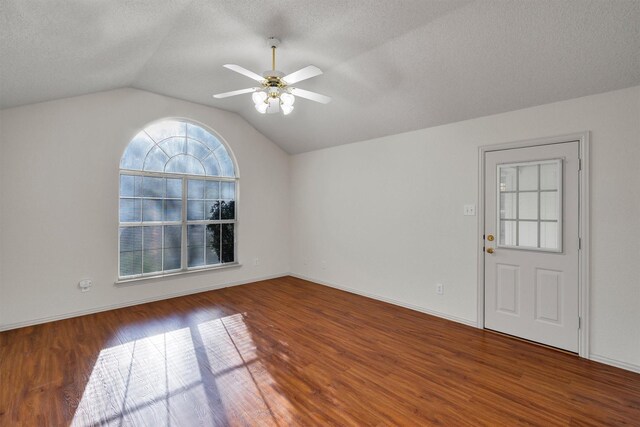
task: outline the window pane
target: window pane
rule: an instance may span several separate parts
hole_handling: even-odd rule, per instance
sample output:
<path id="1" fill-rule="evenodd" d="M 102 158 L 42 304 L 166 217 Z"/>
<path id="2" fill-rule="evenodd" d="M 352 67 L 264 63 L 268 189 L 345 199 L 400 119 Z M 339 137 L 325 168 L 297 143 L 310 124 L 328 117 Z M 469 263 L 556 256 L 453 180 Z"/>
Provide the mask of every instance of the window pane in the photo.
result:
<path id="1" fill-rule="evenodd" d="M 204 199 L 204 181 L 200 180 L 188 180 L 188 199 Z"/>
<path id="2" fill-rule="evenodd" d="M 204 246 L 188 246 L 188 267 L 196 267 L 204 265 Z"/>
<path id="3" fill-rule="evenodd" d="M 518 193 L 519 199 L 519 208 L 518 219 L 538 219 L 538 192 L 528 193 L 523 193 Z"/>
<path id="4" fill-rule="evenodd" d="M 204 238 L 204 231 L 205 225 L 189 225 L 187 228 L 188 246 L 204 246 L 205 243 Z"/>
<path id="5" fill-rule="evenodd" d="M 205 168 L 206 174 L 208 176 L 221 176 L 220 170 L 220 166 L 216 157 L 213 153 L 208 156 L 202 162 Z"/>
<path id="6" fill-rule="evenodd" d="M 228 245 L 223 245 L 222 248 L 222 262 L 225 263 L 234 262 L 234 246 L 235 245 L 232 244 Z"/>
<path id="7" fill-rule="evenodd" d="M 206 181 L 205 184 L 205 198 L 208 199 L 219 199 L 220 197 L 220 182 L 218 181 Z"/>
<path id="8" fill-rule="evenodd" d="M 517 177 L 517 167 L 503 167 L 499 167 L 500 172 L 499 177 L 500 175 L 500 191 L 516 191 L 517 189 L 516 183 L 517 183 L 516 177 Z"/>
<path id="9" fill-rule="evenodd" d="M 214 201 L 206 201 L 205 210 L 206 208 L 206 219 L 211 220 L 219 220 L 220 218 L 220 201 L 216 200 L 212 200 Z"/>
<path id="10" fill-rule="evenodd" d="M 196 140 L 192 139 L 187 139 L 187 154 L 191 155 L 200 160 L 202 160 L 206 157 L 211 153 L 210 149 L 204 144 Z"/>
<path id="11" fill-rule="evenodd" d="M 162 249 L 155 249 L 153 250 L 143 250 L 143 273 L 150 273 L 155 272 L 162 271 Z"/>
<path id="12" fill-rule="evenodd" d="M 194 267 L 204 265 L 204 250 L 205 244 L 204 233 L 205 225 L 188 225 L 188 267 Z"/>
<path id="13" fill-rule="evenodd" d="M 500 193 L 500 218 L 507 219 L 516 219 L 516 207 L 517 193 Z"/>
<path id="14" fill-rule="evenodd" d="M 195 139 L 205 144 L 210 150 L 214 150 L 221 146 L 221 144 L 215 136 L 210 133 L 199 126 L 188 123 L 187 126 L 187 133 L 189 138 Z"/>
<path id="15" fill-rule="evenodd" d="M 191 221 L 204 220 L 204 201 L 200 200 L 196 201 L 190 200 L 187 203 L 187 220 Z"/>
<path id="16" fill-rule="evenodd" d="M 182 226 L 177 225 L 175 226 L 164 226 L 164 248 L 181 248 L 182 230 Z"/>
<path id="17" fill-rule="evenodd" d="M 142 227 L 121 227 L 119 231 L 120 247 L 120 276 L 128 276 L 137 275 L 142 273 Z"/>
<path id="18" fill-rule="evenodd" d="M 212 265 L 219 264 L 221 261 L 221 250 L 219 246 L 215 247 L 211 247 L 207 246 L 205 249 L 205 260 L 207 265 Z"/>
<path id="19" fill-rule="evenodd" d="M 533 221 L 529 222 L 523 221 L 518 221 L 519 233 L 519 242 L 518 246 L 525 247 L 529 247 L 538 248 L 538 223 Z"/>
<path id="20" fill-rule="evenodd" d="M 516 246 L 517 242 L 516 227 L 516 221 L 504 221 L 500 220 L 499 245 L 512 246 Z"/>
<path id="21" fill-rule="evenodd" d="M 120 213 L 119 211 L 120 222 L 140 222 L 142 218 L 141 217 L 141 199 L 122 199 L 121 197 L 120 202 Z"/>
<path id="22" fill-rule="evenodd" d="M 143 221 L 147 222 L 150 221 L 162 221 L 163 205 L 163 200 L 159 199 L 143 199 Z"/>
<path id="23" fill-rule="evenodd" d="M 165 192 L 164 190 L 165 182 L 165 178 L 147 177 L 145 176 L 143 179 L 143 196 L 148 197 L 164 197 Z"/>
<path id="24" fill-rule="evenodd" d="M 221 228 L 222 238 L 222 244 L 233 244 L 235 240 L 234 235 L 234 224 L 222 224 L 222 230 Z"/>
<path id="25" fill-rule="evenodd" d="M 147 154 L 152 147 L 154 147 L 154 143 L 144 131 L 142 131 L 133 138 L 127 147 L 121 159 L 120 168 L 125 169 L 142 170 L 144 161 Z"/>
<path id="26" fill-rule="evenodd" d="M 154 146 L 150 151 L 145 160 L 143 170 L 148 171 L 163 172 L 166 163 L 169 159 L 166 155 L 158 146 Z"/>
<path id="27" fill-rule="evenodd" d="M 176 156 L 186 153 L 186 141 L 184 137 L 173 137 L 163 140 L 159 145 L 163 150 L 170 158 Z"/>
<path id="28" fill-rule="evenodd" d="M 142 227 L 120 227 L 119 231 L 120 243 L 120 252 L 131 251 L 138 251 L 142 249 Z"/>
<path id="29" fill-rule="evenodd" d="M 166 120 L 147 127 L 145 130 L 150 137 L 157 143 L 167 138 L 174 136 L 186 136 L 186 123 L 178 121 L 170 120 Z"/>
<path id="30" fill-rule="evenodd" d="M 180 269 L 181 267 L 181 248 L 180 247 L 176 248 L 166 248 L 163 253 L 164 259 L 164 271 Z"/>
<path id="31" fill-rule="evenodd" d="M 541 189 L 546 190 L 558 190 L 558 180 L 560 165 L 559 161 L 555 163 L 541 164 L 540 167 L 540 181 Z"/>
<path id="32" fill-rule="evenodd" d="M 540 247 L 546 249 L 552 249 L 556 250 L 560 248 L 558 244 L 559 240 L 558 231 L 558 224 L 555 222 L 540 222 Z"/>
<path id="33" fill-rule="evenodd" d="M 120 196 L 129 197 L 140 197 L 142 194 L 142 176 L 124 175 L 120 175 Z"/>
<path id="34" fill-rule="evenodd" d="M 162 235 L 162 226 L 152 226 L 150 227 L 143 227 L 143 249 L 147 250 L 152 249 L 161 249 L 163 240 Z"/>
<path id="35" fill-rule="evenodd" d="M 164 226 L 164 263 L 163 270 L 173 270 L 181 268 L 182 226 Z"/>
<path id="36" fill-rule="evenodd" d="M 541 219 L 552 220 L 558 220 L 558 191 L 553 191 L 551 192 L 541 192 L 540 195 L 540 211 Z"/>
<path id="37" fill-rule="evenodd" d="M 222 220 L 226 220 L 235 219 L 235 202 L 233 201 L 223 201 L 225 200 L 221 201 L 221 218 Z"/>
<path id="38" fill-rule="evenodd" d="M 224 146 L 220 145 L 214 152 L 214 153 L 220 165 L 220 176 L 231 177 L 235 176 L 233 163 L 230 158 Z"/>
<path id="39" fill-rule="evenodd" d="M 194 175 L 204 175 L 205 173 L 204 167 L 200 161 L 191 156 L 185 155 L 179 155 L 170 159 L 165 168 L 164 171 L 170 173 L 180 173 Z"/>
<path id="40" fill-rule="evenodd" d="M 235 183 L 233 182 L 221 182 L 221 198 L 226 199 L 231 199 L 231 200 L 235 199 Z"/>
<path id="41" fill-rule="evenodd" d="M 208 224 L 206 230 L 206 252 L 205 250 L 206 264 L 209 265 L 216 264 L 220 263 L 221 256 L 220 225 L 218 224 Z"/>
<path id="42" fill-rule="evenodd" d="M 527 166 L 518 166 L 519 174 L 519 191 L 530 190 L 538 190 L 538 165 L 531 165 Z"/>
<path id="43" fill-rule="evenodd" d="M 168 178 L 166 181 L 166 198 L 182 198 L 182 179 L 175 179 Z"/>
<path id="44" fill-rule="evenodd" d="M 164 221 L 181 221 L 182 217 L 182 200 L 165 200 L 165 210 Z"/>
<path id="45" fill-rule="evenodd" d="M 138 275 L 142 273 L 142 251 L 129 251 L 127 252 L 120 252 L 120 276 L 127 276 Z"/>

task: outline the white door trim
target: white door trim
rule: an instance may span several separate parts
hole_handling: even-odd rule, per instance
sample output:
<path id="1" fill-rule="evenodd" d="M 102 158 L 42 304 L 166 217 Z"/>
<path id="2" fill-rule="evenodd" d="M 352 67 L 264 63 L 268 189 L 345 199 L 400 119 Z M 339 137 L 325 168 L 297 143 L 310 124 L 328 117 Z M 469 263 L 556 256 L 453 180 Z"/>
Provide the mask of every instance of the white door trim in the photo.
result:
<path id="1" fill-rule="evenodd" d="M 554 144 L 576 141 L 579 141 L 579 155 L 581 166 L 579 177 L 579 236 L 581 243 L 579 253 L 579 310 L 580 324 L 578 340 L 579 356 L 583 358 L 589 358 L 589 317 L 590 263 L 589 210 L 589 197 L 590 193 L 589 184 L 589 167 L 590 163 L 589 154 L 590 136 L 589 131 L 537 139 L 520 141 L 479 147 L 479 173 L 478 196 L 478 256 L 477 327 L 484 330 L 484 313 L 485 305 L 484 291 L 485 287 L 484 278 L 484 234 L 485 215 L 484 211 L 485 167 L 485 156 L 487 152 Z"/>

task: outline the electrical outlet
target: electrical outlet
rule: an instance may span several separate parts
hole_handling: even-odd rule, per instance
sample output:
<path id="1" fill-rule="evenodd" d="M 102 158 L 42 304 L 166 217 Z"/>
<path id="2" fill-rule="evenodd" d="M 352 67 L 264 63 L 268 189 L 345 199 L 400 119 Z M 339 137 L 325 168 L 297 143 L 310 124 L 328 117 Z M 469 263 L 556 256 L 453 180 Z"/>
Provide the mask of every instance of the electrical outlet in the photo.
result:
<path id="1" fill-rule="evenodd" d="M 327 266 L 327 264 L 326 260 L 322 260 L 321 263 L 321 268 L 322 270 L 326 270 Z"/>
<path id="2" fill-rule="evenodd" d="M 255 257 L 254 260 L 254 265 L 256 266 L 260 265 L 260 263 L 261 261 L 259 257 Z"/>
<path id="3" fill-rule="evenodd" d="M 445 294 L 444 293 L 444 285 L 440 283 L 436 284 L 436 294 L 441 295 Z"/>
<path id="4" fill-rule="evenodd" d="M 83 279 L 78 283 L 79 289 L 80 287 L 81 292 L 86 292 L 90 290 L 92 285 L 92 281 L 89 279 Z"/>

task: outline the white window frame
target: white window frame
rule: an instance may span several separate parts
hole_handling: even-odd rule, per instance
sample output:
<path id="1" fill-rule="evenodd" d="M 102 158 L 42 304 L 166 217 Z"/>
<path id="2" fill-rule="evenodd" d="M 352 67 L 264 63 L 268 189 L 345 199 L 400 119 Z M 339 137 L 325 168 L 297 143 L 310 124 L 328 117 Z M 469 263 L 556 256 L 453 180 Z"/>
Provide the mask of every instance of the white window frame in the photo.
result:
<path id="1" fill-rule="evenodd" d="M 234 177 L 229 177 L 165 172 L 145 171 L 131 169 L 119 168 L 118 177 L 118 208 L 117 212 L 118 218 L 117 236 L 118 246 L 117 279 L 114 284 L 126 284 L 133 282 L 207 271 L 237 267 L 242 266 L 238 260 L 238 246 L 239 222 L 238 218 L 239 194 L 239 177 L 237 163 L 228 145 L 219 135 L 200 123 L 185 118 L 166 118 L 146 125 L 142 130 L 156 123 L 171 120 L 187 122 L 202 128 L 217 138 L 224 147 L 234 166 Z M 120 276 L 120 228 L 125 227 L 171 226 L 178 225 L 182 226 L 181 243 L 181 268 L 172 270 L 151 272 L 127 276 Z M 182 221 L 160 221 L 120 222 L 120 185 L 122 175 L 177 179 L 182 179 Z M 188 267 L 188 225 L 200 225 L 216 224 L 234 224 L 234 261 L 225 263 L 221 262 L 217 264 Z M 187 220 L 188 190 L 187 186 L 188 180 L 231 182 L 235 183 L 234 212 L 234 219 L 228 220 Z M 142 263 L 144 263 L 144 250 Z"/>

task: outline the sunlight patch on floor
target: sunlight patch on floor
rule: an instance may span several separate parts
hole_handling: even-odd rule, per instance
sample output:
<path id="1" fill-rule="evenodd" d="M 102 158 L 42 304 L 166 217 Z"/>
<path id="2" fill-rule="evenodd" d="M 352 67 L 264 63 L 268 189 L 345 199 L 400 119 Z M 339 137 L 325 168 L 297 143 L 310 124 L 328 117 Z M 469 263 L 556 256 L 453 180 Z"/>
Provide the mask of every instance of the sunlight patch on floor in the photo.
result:
<path id="1" fill-rule="evenodd" d="M 102 350 L 99 355 L 85 388 L 71 424 L 72 426 L 107 425 L 174 425 L 181 409 L 185 408 L 185 400 L 207 402 L 189 327 L 181 329 L 129 342 Z"/>

